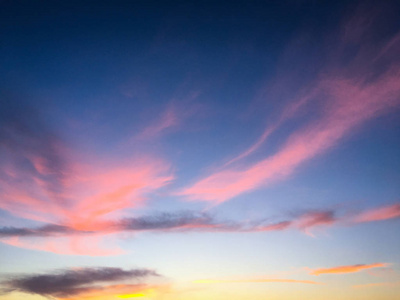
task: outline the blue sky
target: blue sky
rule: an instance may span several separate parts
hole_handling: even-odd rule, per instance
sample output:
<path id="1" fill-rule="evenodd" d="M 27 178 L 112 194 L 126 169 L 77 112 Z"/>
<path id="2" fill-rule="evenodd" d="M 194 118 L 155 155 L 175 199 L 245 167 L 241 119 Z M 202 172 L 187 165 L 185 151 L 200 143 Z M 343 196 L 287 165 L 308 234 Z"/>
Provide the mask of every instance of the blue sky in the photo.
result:
<path id="1" fill-rule="evenodd" d="M 400 8 L 396 1 L 344 1 L 283 1 L 194 2 L 120 1 L 1 1 L 0 32 L 3 42 L 0 46 L 0 299 L 116 299 L 133 298 L 156 299 L 296 299 L 299 294 L 308 299 L 394 299 L 399 292 L 400 162 L 398 151 L 400 144 L 400 22 L 397 18 Z"/>

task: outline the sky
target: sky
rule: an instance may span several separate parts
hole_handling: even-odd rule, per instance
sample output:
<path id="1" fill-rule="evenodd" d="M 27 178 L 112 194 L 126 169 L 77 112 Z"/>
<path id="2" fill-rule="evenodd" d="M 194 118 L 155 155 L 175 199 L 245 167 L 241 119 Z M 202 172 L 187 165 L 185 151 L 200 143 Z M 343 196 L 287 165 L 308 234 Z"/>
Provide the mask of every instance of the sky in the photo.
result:
<path id="1" fill-rule="evenodd" d="M 178 300 L 280 300 L 290 299 L 395 300 L 400 293 L 400 21 L 399 1 L 321 1 L 293 0 L 271 1 L 37 1 L 1 0 L 0 9 L 0 300 L 110 300 L 127 299 Z"/>

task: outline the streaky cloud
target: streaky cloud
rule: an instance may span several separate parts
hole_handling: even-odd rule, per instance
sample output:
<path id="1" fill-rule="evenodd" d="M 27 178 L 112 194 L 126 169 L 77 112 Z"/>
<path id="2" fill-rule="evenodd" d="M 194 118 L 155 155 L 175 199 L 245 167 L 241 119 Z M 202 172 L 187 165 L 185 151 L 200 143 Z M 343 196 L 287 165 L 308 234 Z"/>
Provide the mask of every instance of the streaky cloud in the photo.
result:
<path id="1" fill-rule="evenodd" d="M 22 237 L 33 236 L 46 236 L 63 235 L 77 233 L 79 232 L 75 230 L 66 226 L 56 225 L 54 224 L 44 225 L 44 226 L 32 229 L 26 228 L 4 227 L 0 228 L 0 238 L 12 236 L 18 236 Z"/>
<path id="2" fill-rule="evenodd" d="M 193 283 L 208 284 L 229 283 L 292 283 L 313 284 L 321 284 L 321 283 L 309 280 L 305 280 L 285 279 L 279 279 L 261 278 L 255 279 L 239 279 L 235 280 L 211 279 L 202 279 L 193 281 Z"/>
<path id="3" fill-rule="evenodd" d="M 387 220 L 396 218 L 400 218 L 400 203 L 394 203 L 396 204 L 376 208 L 365 211 L 360 213 L 356 216 L 354 218 L 354 222 L 360 223 L 378 221 Z"/>
<path id="4" fill-rule="evenodd" d="M 187 200 L 208 201 L 219 203 L 223 202 L 242 194 L 272 184 L 277 181 L 286 179 L 304 163 L 328 151 L 367 122 L 399 108 L 400 104 L 400 64 L 398 56 L 394 55 L 392 50 L 400 45 L 400 39 L 396 38 L 377 42 L 380 47 L 372 47 L 365 31 L 372 30 L 373 25 L 350 33 L 344 29 L 353 21 L 348 21 L 341 29 L 339 37 L 330 41 L 330 48 L 326 49 L 327 63 L 313 81 L 305 86 L 300 94 L 293 98 L 292 103 L 306 103 L 313 117 L 289 135 L 279 150 L 270 156 L 251 164 L 243 164 L 239 167 L 224 166 L 221 170 L 211 174 L 178 191 L 177 195 L 184 196 Z M 275 129 L 272 125 L 271 129 L 267 129 L 257 142 L 246 151 L 238 156 L 234 160 L 243 158 L 255 151 Z M 353 50 L 354 55 L 350 59 L 346 59 L 349 49 Z M 359 43 L 356 48 L 353 42 L 359 38 Z M 281 126 L 278 120 L 277 125 Z"/>
<path id="5" fill-rule="evenodd" d="M 115 242 L 108 242 L 105 248 L 104 238 L 111 241 L 112 237 L 118 237 L 119 233 L 187 233 L 248 233 L 277 232 L 291 230 L 297 230 L 313 237 L 313 231 L 334 226 L 354 226 L 361 223 L 381 221 L 393 218 L 397 218 L 397 214 L 393 213 L 393 208 L 397 209 L 398 203 L 390 205 L 385 205 L 371 210 L 356 212 L 351 214 L 332 209 L 322 210 L 306 210 L 294 215 L 284 217 L 280 220 L 273 222 L 269 219 L 240 221 L 234 220 L 221 220 L 215 216 L 204 212 L 184 211 L 161 213 L 121 219 L 99 221 L 85 226 L 91 230 L 75 228 L 67 224 L 48 224 L 36 228 L 0 227 L 0 241 L 9 245 L 31 249 L 49 251 L 60 254 L 101 256 L 122 254 L 122 249 L 109 247 Z"/>
<path id="6" fill-rule="evenodd" d="M 356 273 L 367 269 L 378 268 L 386 267 L 389 265 L 386 263 L 376 263 L 372 264 L 364 264 L 348 265 L 329 268 L 325 268 L 317 269 L 311 271 L 310 274 L 313 275 L 332 274 L 333 274 Z"/>

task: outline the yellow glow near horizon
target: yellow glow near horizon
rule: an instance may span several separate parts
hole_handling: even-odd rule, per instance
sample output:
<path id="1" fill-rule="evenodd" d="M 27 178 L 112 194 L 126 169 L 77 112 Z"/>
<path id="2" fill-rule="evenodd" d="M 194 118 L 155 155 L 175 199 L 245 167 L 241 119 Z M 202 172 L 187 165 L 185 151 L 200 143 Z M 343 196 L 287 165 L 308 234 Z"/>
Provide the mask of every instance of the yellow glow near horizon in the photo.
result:
<path id="1" fill-rule="evenodd" d="M 122 295 L 118 295 L 118 298 L 126 299 L 129 298 L 136 298 L 145 297 L 147 296 L 143 293 L 137 293 L 135 294 L 130 294 Z"/>
<path id="2" fill-rule="evenodd" d="M 220 280 L 204 279 L 192 281 L 194 283 L 203 283 L 207 284 L 212 283 L 294 283 L 315 284 L 321 284 L 321 283 L 313 281 L 308 280 L 304 280 L 284 279 L 264 279 L 260 278 L 262 279 L 247 279 L 227 280 Z"/>
<path id="3" fill-rule="evenodd" d="M 148 297 L 155 292 L 154 291 L 153 289 L 149 289 L 138 293 L 131 294 L 127 294 L 119 295 L 116 297 L 123 299 L 135 298 Z"/>

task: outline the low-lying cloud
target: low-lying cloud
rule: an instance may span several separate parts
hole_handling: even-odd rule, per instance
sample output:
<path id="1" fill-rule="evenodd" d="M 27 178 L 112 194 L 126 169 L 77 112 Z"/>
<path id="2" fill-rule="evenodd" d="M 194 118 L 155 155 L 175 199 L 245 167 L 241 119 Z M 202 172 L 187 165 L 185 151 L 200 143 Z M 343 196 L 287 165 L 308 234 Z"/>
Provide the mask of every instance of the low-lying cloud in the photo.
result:
<path id="1" fill-rule="evenodd" d="M 162 213 L 145 216 L 100 222 L 86 225 L 93 230 L 80 230 L 64 224 L 49 224 L 35 228 L 0 227 L 0 238 L 2 242 L 12 245 L 22 247 L 27 246 L 23 239 L 54 239 L 66 237 L 74 237 L 74 243 L 78 246 L 81 239 L 83 243 L 89 238 L 95 238 L 92 242 L 106 235 L 114 235 L 125 232 L 138 233 L 185 233 L 192 232 L 205 233 L 209 232 L 216 233 L 235 233 L 276 232 L 290 230 L 298 230 L 312 236 L 315 230 L 328 228 L 334 226 L 354 226 L 361 223 L 382 221 L 391 219 L 400 218 L 398 211 L 399 204 L 395 203 L 357 212 L 351 214 L 338 210 L 329 209 L 325 210 L 308 210 L 273 222 L 267 219 L 261 220 L 245 221 L 222 220 L 211 214 L 200 212 L 187 211 L 171 213 Z M 56 252 L 56 246 L 47 243 L 43 250 Z M 90 255 L 91 248 L 87 253 L 76 253 Z M 103 255 L 101 251 L 97 255 Z"/>
<path id="2" fill-rule="evenodd" d="M 91 294 L 95 290 L 101 291 L 111 284 L 114 288 L 116 283 L 123 283 L 130 282 L 131 291 L 136 291 L 140 289 L 144 289 L 146 285 L 141 281 L 161 276 L 153 270 L 145 269 L 135 269 L 125 270 L 118 268 L 103 267 L 101 268 L 77 268 L 57 271 L 53 273 L 16 276 L 11 279 L 1 282 L 5 287 L 3 292 L 18 292 L 41 295 L 47 297 L 55 297 L 57 300 L 90 292 Z"/>

